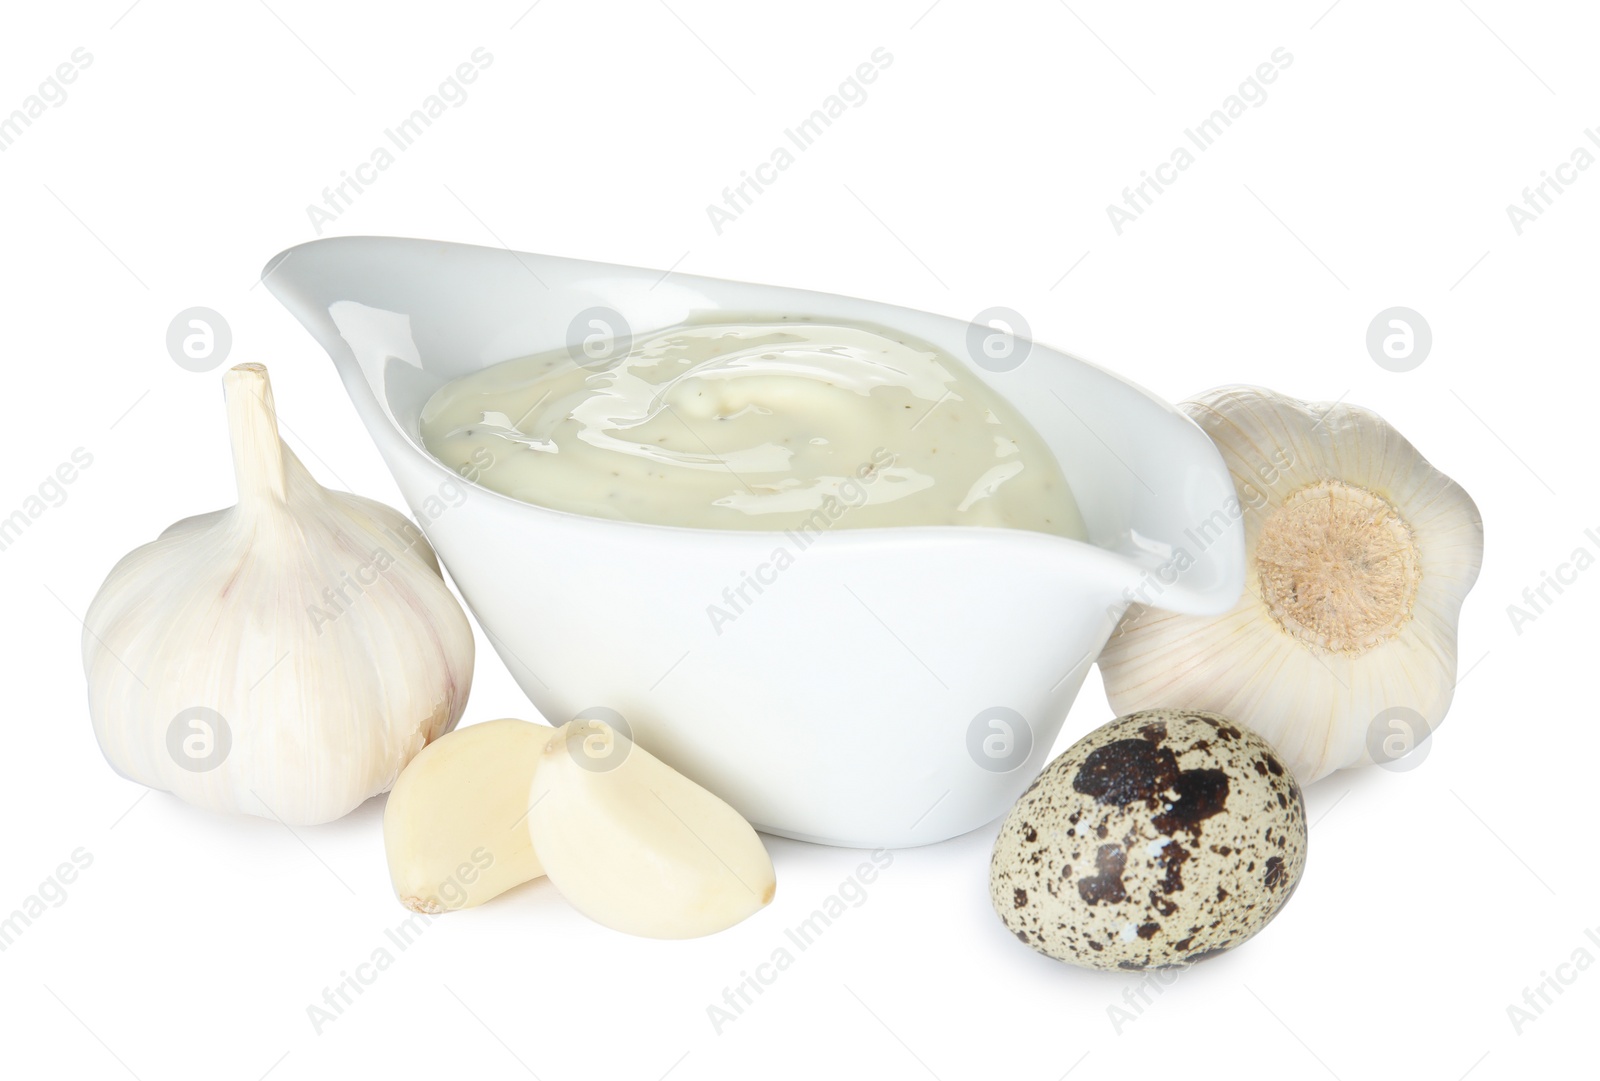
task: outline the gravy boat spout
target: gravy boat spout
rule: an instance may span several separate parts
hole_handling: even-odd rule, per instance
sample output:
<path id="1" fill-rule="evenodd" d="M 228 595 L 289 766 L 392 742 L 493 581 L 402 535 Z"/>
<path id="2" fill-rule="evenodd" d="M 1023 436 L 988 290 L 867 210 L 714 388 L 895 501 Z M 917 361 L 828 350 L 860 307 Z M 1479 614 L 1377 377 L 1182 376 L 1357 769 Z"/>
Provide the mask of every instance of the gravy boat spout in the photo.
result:
<path id="1" fill-rule="evenodd" d="M 847 297 L 464 245 L 394 238 L 318 239 L 280 254 L 262 271 L 265 283 L 326 350 L 409 505 L 489 639 L 538 710 L 553 724 L 588 715 L 623 724 L 643 747 L 724 798 L 763 831 L 836 845 L 903 848 L 965 833 L 1000 816 L 1043 767 L 1087 671 L 1132 600 L 1195 615 L 1226 611 L 1242 591 L 1244 535 L 1234 489 L 1220 455 L 1201 430 L 1173 407 L 1107 371 L 1033 342 L 1010 371 L 972 362 L 972 323 Z M 1004 528 L 941 526 L 833 530 L 825 535 L 671 527 L 594 518 L 519 502 L 461 478 L 422 449 L 419 420 L 424 403 L 444 382 L 504 360 L 559 347 L 598 310 L 621 318 L 634 335 L 689 321 L 784 314 L 891 327 L 939 347 L 1016 407 L 1058 458 L 1088 528 L 1088 542 Z"/>

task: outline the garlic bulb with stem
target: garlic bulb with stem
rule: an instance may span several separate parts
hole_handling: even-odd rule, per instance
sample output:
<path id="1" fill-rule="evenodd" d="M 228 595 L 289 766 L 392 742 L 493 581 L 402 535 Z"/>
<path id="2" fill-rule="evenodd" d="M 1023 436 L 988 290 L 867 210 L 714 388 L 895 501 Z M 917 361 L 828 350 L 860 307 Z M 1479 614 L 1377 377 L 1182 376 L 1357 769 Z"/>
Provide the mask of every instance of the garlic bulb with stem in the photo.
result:
<path id="1" fill-rule="evenodd" d="M 1450 704 L 1455 683 L 1457 625 L 1462 602 L 1479 575 L 1484 532 L 1477 509 L 1464 489 L 1432 467 L 1395 429 L 1367 409 L 1347 404 L 1309 404 L 1256 387 L 1223 387 L 1201 395 L 1183 406 L 1219 447 L 1235 482 L 1239 503 L 1217 513 L 1243 517 L 1246 537 L 1246 589 L 1233 610 L 1215 617 L 1177 615 L 1138 605 L 1131 608 L 1098 660 L 1109 700 L 1118 715 L 1156 707 L 1207 710 L 1228 716 L 1264 736 L 1304 785 L 1338 769 L 1392 756 L 1389 725 L 1400 725 L 1404 750 L 1436 730 Z M 1206 537 L 1204 524 L 1190 534 Z"/>
<path id="2" fill-rule="evenodd" d="M 334 820 L 390 787 L 404 765 L 431 740 L 455 727 L 465 706 L 473 668 L 473 637 L 464 612 L 443 581 L 432 549 L 406 517 L 374 500 L 322 488 L 280 439 L 265 366 L 244 363 L 223 376 L 239 502 L 231 508 L 185 519 L 122 559 L 111 572 L 86 613 L 83 652 L 94 732 L 108 761 L 121 775 L 208 809 L 273 817 L 291 825 Z"/>

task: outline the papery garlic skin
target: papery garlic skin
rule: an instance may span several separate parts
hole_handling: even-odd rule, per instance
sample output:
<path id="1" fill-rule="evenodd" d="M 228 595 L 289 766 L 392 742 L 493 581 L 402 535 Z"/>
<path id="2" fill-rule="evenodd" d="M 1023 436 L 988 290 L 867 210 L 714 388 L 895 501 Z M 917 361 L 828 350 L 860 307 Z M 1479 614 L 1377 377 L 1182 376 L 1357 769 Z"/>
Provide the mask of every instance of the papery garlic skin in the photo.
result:
<path id="1" fill-rule="evenodd" d="M 1220 511 L 1243 520 L 1246 536 L 1246 588 L 1234 610 L 1214 618 L 1178 615 L 1134 605 L 1098 659 L 1109 702 L 1119 715 L 1158 707 L 1218 712 L 1248 726 L 1270 742 L 1303 785 L 1344 767 L 1372 762 L 1373 727 L 1400 712 L 1417 740 L 1437 729 L 1450 705 L 1456 680 L 1457 627 L 1461 606 L 1481 567 L 1484 529 L 1477 509 L 1463 488 L 1432 467 L 1397 430 L 1366 409 L 1346 404 L 1309 404 L 1255 387 L 1224 387 L 1182 405 L 1216 443 L 1235 481 L 1240 505 Z"/>
<path id="2" fill-rule="evenodd" d="M 638 936 L 676 939 L 709 935 L 746 919 L 771 901 L 776 887 L 772 862 L 754 829 L 727 803 L 655 758 L 603 721 L 578 719 L 559 728 L 544 749 L 531 789 L 528 827 L 533 846 L 552 883 L 574 907 L 603 925 Z"/>
<path id="3" fill-rule="evenodd" d="M 270 386 L 262 365 L 240 365 L 223 377 L 240 502 L 232 508 L 185 519 L 121 560 L 108 576 L 86 614 L 83 652 L 94 732 L 110 764 L 124 776 L 210 810 L 260 815 L 296 825 L 330 822 L 390 787 L 401 770 L 428 742 L 453 728 L 465 707 L 473 666 L 473 637 L 464 613 L 442 580 L 432 549 L 405 516 L 370 499 L 322 489 L 278 436 Z M 179 717 L 194 710 L 210 711 L 195 721 Z"/>
<path id="4" fill-rule="evenodd" d="M 392 883 L 404 907 L 432 915 L 477 906 L 545 872 L 532 846 L 526 821 L 532 780 L 545 746 L 556 731 L 546 725 L 507 718 L 474 724 L 446 734 L 422 750 L 403 771 L 388 796 L 384 817 L 384 844 Z"/>

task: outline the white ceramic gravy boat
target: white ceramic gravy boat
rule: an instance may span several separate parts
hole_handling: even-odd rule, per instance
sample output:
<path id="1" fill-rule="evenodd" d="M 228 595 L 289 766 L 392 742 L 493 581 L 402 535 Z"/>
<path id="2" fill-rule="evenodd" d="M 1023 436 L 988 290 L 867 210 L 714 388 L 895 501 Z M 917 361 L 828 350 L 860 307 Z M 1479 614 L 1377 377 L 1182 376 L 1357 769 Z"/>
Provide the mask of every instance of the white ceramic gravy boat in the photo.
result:
<path id="1" fill-rule="evenodd" d="M 835 845 L 896 847 L 938 842 L 1000 816 L 1041 769 L 1086 673 L 1132 596 L 1176 612 L 1208 614 L 1227 610 L 1242 591 L 1244 541 L 1232 484 L 1218 452 L 1199 428 L 1169 405 L 1111 373 L 1033 342 L 1015 341 L 1027 357 L 1008 372 L 971 363 L 974 324 L 866 300 L 457 244 L 392 238 L 314 240 L 275 256 L 262 279 L 330 354 L 362 420 L 479 623 L 539 712 L 556 725 L 578 715 L 622 716 L 639 744 L 729 801 L 763 831 Z M 804 546 L 786 533 L 691 529 L 599 519 L 525 504 L 462 479 L 422 449 L 418 414 L 438 386 L 469 371 L 567 343 L 575 317 L 597 308 L 620 314 L 635 334 L 706 317 L 785 313 L 893 327 L 944 349 L 1017 407 L 1058 457 L 1087 524 L 1092 544 L 1019 530 L 951 526 L 834 530 Z M 712 604 L 727 612 L 744 587 L 734 620 L 710 618 Z"/>

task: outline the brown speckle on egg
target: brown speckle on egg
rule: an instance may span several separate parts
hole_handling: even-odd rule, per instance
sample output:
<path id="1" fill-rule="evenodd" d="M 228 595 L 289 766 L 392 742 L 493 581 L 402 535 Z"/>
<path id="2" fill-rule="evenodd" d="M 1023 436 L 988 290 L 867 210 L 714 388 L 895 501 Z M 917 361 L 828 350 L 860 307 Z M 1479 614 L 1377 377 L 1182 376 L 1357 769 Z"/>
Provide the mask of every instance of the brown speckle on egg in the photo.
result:
<path id="1" fill-rule="evenodd" d="M 1005 818 L 991 859 L 991 890 L 997 913 L 1019 940 L 1050 956 L 1096 969 L 1124 970 L 1190 964 L 1247 941 L 1271 920 L 1293 892 L 1305 867 L 1306 826 L 1301 789 L 1270 747 L 1255 734 L 1219 716 L 1196 711 L 1152 710 L 1117 719 L 1078 741 L 1045 769 Z"/>

